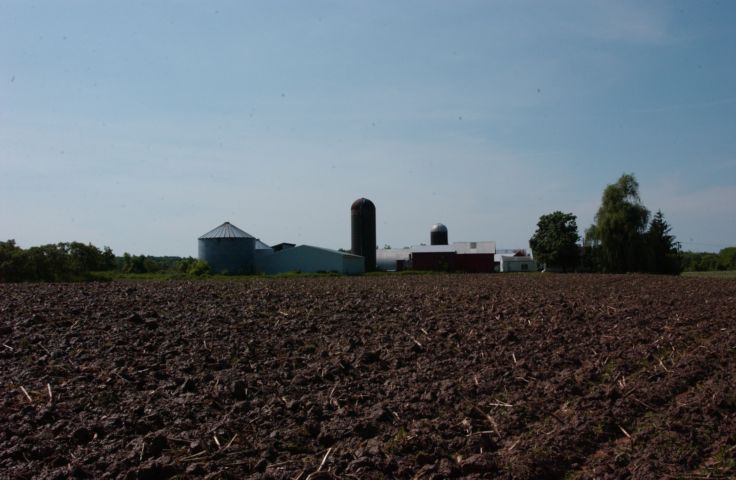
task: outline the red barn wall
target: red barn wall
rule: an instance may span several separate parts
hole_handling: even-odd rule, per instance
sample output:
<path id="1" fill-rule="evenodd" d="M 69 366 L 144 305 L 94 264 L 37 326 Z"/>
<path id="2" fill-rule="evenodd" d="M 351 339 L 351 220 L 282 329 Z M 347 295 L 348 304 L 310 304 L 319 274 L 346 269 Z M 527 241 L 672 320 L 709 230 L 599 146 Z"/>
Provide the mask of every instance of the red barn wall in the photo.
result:
<path id="1" fill-rule="evenodd" d="M 456 259 L 457 255 L 455 252 L 415 252 L 411 254 L 412 264 L 412 269 L 417 270 L 431 270 L 450 271 L 455 270 Z"/>
<path id="2" fill-rule="evenodd" d="M 473 273 L 482 273 L 480 272 L 490 273 L 494 272 L 494 254 L 457 254 L 455 260 L 455 270 Z"/>

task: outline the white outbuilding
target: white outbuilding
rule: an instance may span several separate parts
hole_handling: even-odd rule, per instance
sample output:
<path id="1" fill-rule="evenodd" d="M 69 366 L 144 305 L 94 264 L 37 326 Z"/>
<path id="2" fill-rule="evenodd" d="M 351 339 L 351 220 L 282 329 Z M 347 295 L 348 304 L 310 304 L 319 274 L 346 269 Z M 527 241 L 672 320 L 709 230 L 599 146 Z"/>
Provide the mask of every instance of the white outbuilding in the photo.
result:
<path id="1" fill-rule="evenodd" d="M 502 254 L 500 262 L 500 272 L 537 272 L 537 263 L 531 256 L 503 256 Z"/>

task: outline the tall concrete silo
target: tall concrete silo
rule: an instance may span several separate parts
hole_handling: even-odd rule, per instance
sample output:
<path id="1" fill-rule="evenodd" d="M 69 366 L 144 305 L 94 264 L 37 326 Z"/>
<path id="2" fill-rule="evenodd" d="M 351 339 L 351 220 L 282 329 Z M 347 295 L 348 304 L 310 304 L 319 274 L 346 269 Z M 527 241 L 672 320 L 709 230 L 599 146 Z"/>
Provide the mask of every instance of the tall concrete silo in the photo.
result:
<path id="1" fill-rule="evenodd" d="M 430 238 L 430 245 L 448 245 L 448 230 L 446 226 L 441 223 L 437 223 L 431 227 Z"/>
<path id="2" fill-rule="evenodd" d="M 369 200 L 365 198 L 359 198 L 351 205 L 351 253 L 358 255 L 363 256 L 365 260 L 365 271 L 374 271 L 376 268 L 376 222 L 375 205 Z"/>
<path id="3" fill-rule="evenodd" d="M 256 239 L 252 236 L 226 221 L 225 223 L 199 237 L 198 242 L 198 258 L 208 263 L 212 272 L 217 273 L 242 274 L 253 273 Z"/>

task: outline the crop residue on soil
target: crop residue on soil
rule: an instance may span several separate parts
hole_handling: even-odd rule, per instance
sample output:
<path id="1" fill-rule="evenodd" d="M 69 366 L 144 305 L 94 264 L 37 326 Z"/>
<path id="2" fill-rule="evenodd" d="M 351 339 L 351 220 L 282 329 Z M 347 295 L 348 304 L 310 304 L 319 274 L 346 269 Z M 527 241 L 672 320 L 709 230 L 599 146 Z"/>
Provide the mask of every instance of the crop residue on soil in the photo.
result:
<path id="1" fill-rule="evenodd" d="M 323 478 L 666 478 L 724 478 L 736 476 L 736 281 L 640 276 L 566 276 L 440 275 L 436 276 L 257 280 L 241 282 L 159 282 L 53 285 L 0 285 L 0 475 L 4 478 Z"/>

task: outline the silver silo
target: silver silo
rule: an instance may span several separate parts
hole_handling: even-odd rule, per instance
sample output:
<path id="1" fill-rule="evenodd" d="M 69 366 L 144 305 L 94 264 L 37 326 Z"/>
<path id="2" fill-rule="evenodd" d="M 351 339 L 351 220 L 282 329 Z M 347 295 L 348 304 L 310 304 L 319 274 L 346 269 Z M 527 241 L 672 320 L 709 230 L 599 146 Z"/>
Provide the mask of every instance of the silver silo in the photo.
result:
<path id="1" fill-rule="evenodd" d="M 253 273 L 256 239 L 252 236 L 228 222 L 225 223 L 199 237 L 198 242 L 198 258 L 208 263 L 212 273 L 244 274 Z"/>

